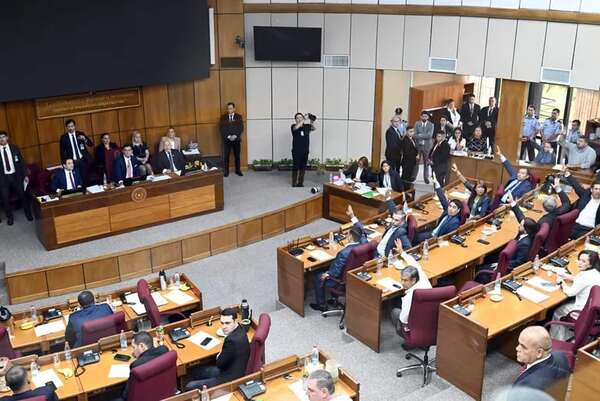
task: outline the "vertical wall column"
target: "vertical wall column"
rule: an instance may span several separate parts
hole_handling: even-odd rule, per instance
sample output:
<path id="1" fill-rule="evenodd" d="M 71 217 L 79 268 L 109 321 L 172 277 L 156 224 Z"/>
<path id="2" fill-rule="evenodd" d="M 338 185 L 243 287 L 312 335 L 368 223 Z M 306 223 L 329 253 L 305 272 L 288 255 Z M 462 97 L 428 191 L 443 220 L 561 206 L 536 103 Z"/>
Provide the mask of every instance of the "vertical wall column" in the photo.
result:
<path id="1" fill-rule="evenodd" d="M 517 159 L 519 148 L 522 124 L 522 116 L 524 115 L 527 105 L 527 98 L 529 83 L 521 81 L 507 80 L 502 81 L 500 100 L 500 110 L 496 132 L 496 142 L 501 148 L 503 152 L 508 159 L 513 161 Z"/>

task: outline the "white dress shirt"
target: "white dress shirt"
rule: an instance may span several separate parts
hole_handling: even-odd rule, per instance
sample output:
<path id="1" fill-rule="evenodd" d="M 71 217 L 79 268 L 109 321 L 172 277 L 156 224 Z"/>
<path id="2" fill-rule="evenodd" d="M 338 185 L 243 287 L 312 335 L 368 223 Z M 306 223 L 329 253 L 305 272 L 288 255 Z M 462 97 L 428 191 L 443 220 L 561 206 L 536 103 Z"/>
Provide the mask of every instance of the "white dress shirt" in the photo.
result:
<path id="1" fill-rule="evenodd" d="M 391 181 L 391 179 L 389 173 L 385 173 L 383 179 L 383 187 L 386 188 L 392 188 Z"/>
<path id="2" fill-rule="evenodd" d="M 73 172 L 65 169 L 66 189 L 67 191 L 76 189 L 75 188 L 74 186 L 75 180 L 75 178 Z"/>
<path id="3" fill-rule="evenodd" d="M 359 168 L 358 166 L 355 174 L 355 178 L 356 180 L 360 180 L 361 174 L 362 176 L 363 168 L 359 166 Z"/>
<path id="4" fill-rule="evenodd" d="M 73 158 L 74 160 L 78 160 L 82 158 L 82 156 L 80 152 L 77 140 L 76 133 L 69 133 L 70 142 L 72 147 Z"/>
<path id="5" fill-rule="evenodd" d="M 600 272 L 594 268 L 592 268 L 580 272 L 574 277 L 573 284 L 569 286 L 565 284 L 562 286 L 564 294 L 570 297 L 575 297 L 574 310 L 582 310 L 587 302 L 591 288 L 596 285 L 600 285 Z"/>
<path id="6" fill-rule="evenodd" d="M 407 324 L 408 322 L 410 312 L 412 303 L 412 299 L 415 289 L 428 289 L 432 288 L 431 284 L 428 278 L 422 269 L 419 263 L 410 255 L 406 251 L 401 254 L 402 259 L 409 265 L 417 268 L 419 277 L 417 282 L 410 288 L 406 290 L 404 295 L 401 299 L 402 305 L 400 316 L 400 320 L 403 324 Z"/>
<path id="7" fill-rule="evenodd" d="M 130 156 L 129 158 L 124 156 L 124 158 L 126 166 L 126 178 L 133 178 L 133 168 Z"/>
<path id="8" fill-rule="evenodd" d="M 591 228 L 595 227 L 595 223 L 597 210 L 600 205 L 600 200 L 596 200 L 592 196 L 589 201 L 581 212 L 576 220 L 576 223 L 582 226 Z"/>
<path id="9" fill-rule="evenodd" d="M 4 174 L 9 175 L 7 174 L 12 174 L 16 172 L 14 164 L 14 162 L 11 150 L 9 145 L 8 144 L 6 145 L 0 146 L 0 158 L 2 159 L 2 163 L 4 170 Z M 5 155 L 4 157 L 5 152 L 8 158 L 8 165 L 6 164 Z"/>
<path id="10" fill-rule="evenodd" d="M 461 117 L 459 112 L 455 109 L 449 109 L 450 108 L 447 109 L 451 118 L 451 123 L 454 128 L 456 128 L 460 126 Z"/>

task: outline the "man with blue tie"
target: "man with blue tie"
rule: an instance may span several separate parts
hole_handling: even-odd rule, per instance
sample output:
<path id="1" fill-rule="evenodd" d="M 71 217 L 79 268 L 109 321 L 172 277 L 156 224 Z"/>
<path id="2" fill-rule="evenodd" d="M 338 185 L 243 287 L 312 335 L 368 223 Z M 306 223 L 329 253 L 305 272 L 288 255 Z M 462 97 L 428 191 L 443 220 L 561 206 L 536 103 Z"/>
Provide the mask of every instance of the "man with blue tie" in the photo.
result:
<path id="1" fill-rule="evenodd" d="M 508 194 L 511 194 L 515 200 L 522 196 L 533 189 L 528 170 L 525 168 L 520 168 L 516 173 L 510 163 L 502 153 L 500 147 L 496 145 L 496 153 L 500 158 L 504 167 L 511 177 L 504 187 L 504 193 L 500 200 L 503 204 L 509 203 Z"/>
<path id="2" fill-rule="evenodd" d="M 435 177 L 433 178 L 434 189 L 442 206 L 444 211 L 438 221 L 438 223 L 434 229 L 430 231 L 423 231 L 416 234 L 415 243 L 417 244 L 433 237 L 439 237 L 449 233 L 457 229 L 461 223 L 461 214 L 463 206 L 462 201 L 455 199 L 448 201 L 444 193 L 444 191 Z"/>
<path id="3" fill-rule="evenodd" d="M 163 174 L 168 173 L 174 173 L 179 171 L 180 175 L 184 175 L 185 171 L 185 159 L 183 155 L 179 150 L 173 149 L 171 144 L 168 140 L 163 143 L 164 149 L 158 154 L 157 161 L 157 171 L 161 171 Z"/>
<path id="4" fill-rule="evenodd" d="M 323 312 L 327 310 L 327 305 L 325 301 L 325 296 L 326 288 L 332 288 L 338 286 L 340 281 L 343 277 L 344 272 L 347 260 L 353 248 L 361 244 L 367 243 L 368 239 L 363 229 L 362 223 L 355 217 L 352 207 L 349 204 L 346 213 L 354 224 L 350 232 L 350 239 L 343 249 L 338 252 L 335 259 L 331 264 L 327 272 L 315 275 L 315 289 L 316 303 L 311 303 L 310 307 L 314 310 Z"/>
<path id="5" fill-rule="evenodd" d="M 82 188 L 83 182 L 79 172 L 75 169 L 75 165 L 73 159 L 69 158 L 64 161 L 63 165 L 63 169 L 56 171 L 52 178 L 51 186 L 51 190 L 59 194 L 64 191 L 75 191 Z"/>
<path id="6" fill-rule="evenodd" d="M 120 185 L 126 180 L 132 180 L 136 177 L 139 177 L 139 168 L 140 164 L 141 164 L 137 158 L 133 157 L 133 150 L 131 144 L 126 144 L 122 149 L 122 154 L 115 160 L 114 165 L 114 181 Z"/>

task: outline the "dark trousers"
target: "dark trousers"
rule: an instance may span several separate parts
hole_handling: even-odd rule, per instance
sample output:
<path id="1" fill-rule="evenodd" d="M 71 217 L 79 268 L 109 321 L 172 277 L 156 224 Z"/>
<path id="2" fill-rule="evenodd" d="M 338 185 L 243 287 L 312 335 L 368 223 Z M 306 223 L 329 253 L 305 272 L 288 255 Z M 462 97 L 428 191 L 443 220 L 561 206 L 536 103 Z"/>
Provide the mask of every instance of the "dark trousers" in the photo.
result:
<path id="1" fill-rule="evenodd" d="M 413 163 L 402 163 L 402 173 L 401 177 L 406 191 L 412 189 L 415 180 L 418 172 L 418 160 Z"/>
<path id="2" fill-rule="evenodd" d="M 316 273 L 314 276 L 315 280 L 314 285 L 315 283 L 315 295 L 316 303 L 321 305 L 325 305 L 326 288 L 334 288 L 339 286 L 339 283 L 333 280 L 329 279 L 321 280 L 322 273 Z"/>
<path id="3" fill-rule="evenodd" d="M 10 201 L 11 194 L 15 194 L 16 196 L 22 203 L 26 216 L 30 217 L 31 215 L 30 202 L 24 191 L 22 180 L 17 180 L 17 174 L 4 175 L 5 181 L 0 186 L 0 194 L 2 205 L 7 218 L 13 218 L 12 207 Z"/>
<path id="4" fill-rule="evenodd" d="M 401 162 L 399 159 L 387 159 L 391 166 L 396 172 L 400 172 Z"/>
<path id="5" fill-rule="evenodd" d="M 525 153 L 527 152 L 528 157 L 529 161 L 534 161 L 535 157 L 535 149 L 532 141 L 536 140 L 532 138 L 528 141 L 522 141 L 521 144 L 520 160 L 525 160 Z"/>
<path id="6" fill-rule="evenodd" d="M 482 130 L 483 138 L 485 138 L 489 139 L 489 145 L 492 150 L 492 155 L 495 151 L 495 128 L 485 128 L 485 126 Z"/>
<path id="7" fill-rule="evenodd" d="M 441 187 L 443 187 L 447 184 L 448 170 L 447 165 L 443 165 L 445 166 L 433 166 L 433 171 L 437 180 Z"/>
<path id="8" fill-rule="evenodd" d="M 224 142 L 224 164 L 223 168 L 225 172 L 229 172 L 229 165 L 230 153 L 233 149 L 233 151 L 235 162 L 235 166 L 236 172 L 241 172 L 240 155 L 240 141 L 238 140 L 234 141 L 230 141 L 226 139 Z"/>
<path id="9" fill-rule="evenodd" d="M 307 151 L 302 151 L 292 150 L 293 166 L 293 171 L 304 171 L 306 168 L 306 164 L 307 166 L 309 152 Z"/>
<path id="10" fill-rule="evenodd" d="M 219 376 L 222 374 L 219 368 L 213 365 L 207 366 L 202 366 L 193 372 L 192 376 L 198 379 L 188 382 L 185 386 L 185 391 L 197 389 L 201 390 L 205 386 L 209 388 L 214 386 L 220 384 Z"/>
<path id="11" fill-rule="evenodd" d="M 575 223 L 572 230 L 570 237 L 572 239 L 576 239 L 581 237 L 590 232 L 593 228 L 588 227 Z"/>
<path id="12" fill-rule="evenodd" d="M 429 239 L 433 237 L 433 231 L 421 231 L 423 232 L 418 232 L 415 234 L 415 238 L 413 242 L 413 245 L 417 245 L 423 242 L 424 241 Z"/>

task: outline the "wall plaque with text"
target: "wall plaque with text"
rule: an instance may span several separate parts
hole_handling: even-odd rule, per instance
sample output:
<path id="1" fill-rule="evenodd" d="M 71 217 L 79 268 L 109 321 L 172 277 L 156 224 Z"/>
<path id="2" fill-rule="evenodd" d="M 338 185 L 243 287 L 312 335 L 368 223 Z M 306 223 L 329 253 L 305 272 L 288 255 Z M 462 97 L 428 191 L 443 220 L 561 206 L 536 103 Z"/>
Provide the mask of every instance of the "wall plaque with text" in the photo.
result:
<path id="1" fill-rule="evenodd" d="M 92 94 L 36 99 L 35 102 L 37 119 L 43 119 L 75 115 L 110 110 L 140 106 L 140 93 L 138 88 L 99 92 Z"/>

